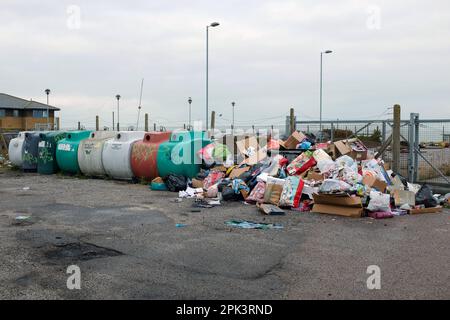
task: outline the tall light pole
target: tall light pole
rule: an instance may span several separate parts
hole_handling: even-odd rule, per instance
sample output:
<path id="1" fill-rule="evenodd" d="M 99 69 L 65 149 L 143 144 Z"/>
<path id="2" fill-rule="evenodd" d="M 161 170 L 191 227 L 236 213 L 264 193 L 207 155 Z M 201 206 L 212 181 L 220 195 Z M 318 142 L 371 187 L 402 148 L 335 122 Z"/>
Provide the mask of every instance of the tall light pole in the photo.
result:
<path id="1" fill-rule="evenodd" d="M 190 96 L 188 100 L 189 106 L 189 132 L 191 129 L 191 109 L 192 99 Z"/>
<path id="2" fill-rule="evenodd" d="M 233 102 L 231 103 L 232 107 L 232 133 L 234 134 L 235 121 L 234 118 L 235 120 L 234 114 L 235 116 L 235 102 Z"/>
<path id="3" fill-rule="evenodd" d="M 49 95 L 51 91 L 50 89 L 45 89 L 45 91 L 47 98 L 47 131 L 49 127 Z"/>
<path id="4" fill-rule="evenodd" d="M 209 105 L 208 107 L 209 101 L 208 102 L 209 95 L 209 45 L 209 28 L 212 27 L 216 27 L 220 25 L 218 22 L 214 22 L 207 26 L 206 27 L 206 131 L 208 131 L 209 125 Z"/>
<path id="5" fill-rule="evenodd" d="M 119 116 L 119 101 L 121 97 L 118 93 L 116 96 L 117 102 L 117 131 L 120 131 Z"/>
<path id="6" fill-rule="evenodd" d="M 321 141 L 322 139 L 322 116 L 322 96 L 323 90 L 322 86 L 323 82 L 323 54 L 329 54 L 333 52 L 331 50 L 327 50 L 323 52 L 321 52 L 320 57 L 320 130 L 319 132 Z"/>

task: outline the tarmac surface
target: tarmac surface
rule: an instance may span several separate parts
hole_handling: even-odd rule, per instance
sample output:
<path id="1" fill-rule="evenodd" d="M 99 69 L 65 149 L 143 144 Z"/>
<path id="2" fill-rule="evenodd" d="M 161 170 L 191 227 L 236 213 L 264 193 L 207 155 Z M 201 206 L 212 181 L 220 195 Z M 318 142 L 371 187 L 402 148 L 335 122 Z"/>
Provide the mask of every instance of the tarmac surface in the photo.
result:
<path id="1" fill-rule="evenodd" d="M 355 219 L 289 211 L 286 216 L 262 216 L 255 206 L 239 203 L 226 203 L 219 207 L 197 210 L 192 207 L 193 200 L 187 199 L 176 203 L 177 194 L 151 191 L 144 185 L 109 180 L 68 177 L 59 175 L 45 176 L 4 170 L 0 172 L 0 299 L 419 299 L 450 299 L 450 222 L 448 209 L 444 213 L 398 217 L 387 220 Z M 251 230 L 228 227 L 225 222 L 232 219 L 243 219 L 251 221 L 281 223 L 284 229 L 272 230 Z M 78 265 L 81 271 L 81 290 L 69 290 L 66 285 L 69 276 L 66 272 L 69 265 Z M 381 273 L 381 290 L 367 289 L 367 268 L 372 265 L 380 266 Z M 24 220 L 17 220 L 16 216 L 30 216 Z M 176 224 L 186 224 L 178 229 Z"/>

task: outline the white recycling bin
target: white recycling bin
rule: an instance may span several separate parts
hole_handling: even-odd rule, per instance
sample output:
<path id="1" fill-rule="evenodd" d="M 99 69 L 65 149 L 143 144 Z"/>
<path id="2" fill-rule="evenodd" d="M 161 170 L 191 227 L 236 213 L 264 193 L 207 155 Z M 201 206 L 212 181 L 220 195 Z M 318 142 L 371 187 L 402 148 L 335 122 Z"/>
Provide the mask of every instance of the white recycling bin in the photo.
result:
<path id="1" fill-rule="evenodd" d="M 17 137 L 10 140 L 8 151 L 9 156 L 9 160 L 10 160 L 12 164 L 18 167 L 22 167 L 23 162 L 23 158 L 24 146 L 25 134 L 29 131 L 23 131 L 25 132 L 20 132 Z"/>
<path id="2" fill-rule="evenodd" d="M 146 132 L 144 131 L 121 131 L 112 139 L 105 141 L 103 149 L 102 158 L 103 164 L 106 174 L 114 179 L 123 180 L 130 180 L 133 178 L 133 174 L 131 166 L 131 154 L 132 146 L 135 142 L 143 139 Z"/>
<path id="3" fill-rule="evenodd" d="M 102 156 L 104 144 L 107 140 L 112 139 L 117 135 L 117 132 L 111 131 L 95 131 L 97 132 L 92 132 L 89 138 L 80 142 L 78 150 L 78 162 L 81 172 L 85 175 L 94 177 L 103 176 L 106 174 L 103 165 Z"/>

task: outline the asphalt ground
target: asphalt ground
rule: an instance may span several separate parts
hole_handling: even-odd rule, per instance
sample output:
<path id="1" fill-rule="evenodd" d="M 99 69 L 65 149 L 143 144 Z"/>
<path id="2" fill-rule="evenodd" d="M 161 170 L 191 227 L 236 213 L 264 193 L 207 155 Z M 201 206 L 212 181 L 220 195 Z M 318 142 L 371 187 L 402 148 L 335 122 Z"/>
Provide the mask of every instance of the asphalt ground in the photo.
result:
<path id="1" fill-rule="evenodd" d="M 290 211 L 284 216 L 263 216 L 256 207 L 239 202 L 225 203 L 219 207 L 197 210 L 190 198 L 176 203 L 177 194 L 151 191 L 145 185 L 99 179 L 89 179 L 57 175 L 47 176 L 4 170 L 0 172 L 0 299 L 420 299 L 450 299 L 449 210 L 442 213 L 397 217 L 388 220 L 354 219 L 319 214 Z M 234 219 L 281 224 L 284 229 L 262 230 L 239 229 L 227 226 L 225 222 Z M 67 268 L 71 265 L 79 266 L 81 273 L 81 290 L 67 289 Z M 379 266 L 381 289 L 369 290 L 367 286 L 367 268 L 372 265 Z M 23 220 L 17 220 L 17 216 L 28 216 Z"/>

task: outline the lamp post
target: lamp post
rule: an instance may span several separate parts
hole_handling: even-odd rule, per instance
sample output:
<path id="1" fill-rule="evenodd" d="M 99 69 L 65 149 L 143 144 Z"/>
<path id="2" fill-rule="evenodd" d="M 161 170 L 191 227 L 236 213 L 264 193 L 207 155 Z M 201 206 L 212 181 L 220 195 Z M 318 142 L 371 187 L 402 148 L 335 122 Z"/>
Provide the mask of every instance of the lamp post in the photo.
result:
<path id="1" fill-rule="evenodd" d="M 235 102 L 233 102 L 231 103 L 232 107 L 232 132 L 234 135 L 235 120 L 234 121 L 235 117 L 234 118 L 235 110 Z"/>
<path id="2" fill-rule="evenodd" d="M 119 101 L 121 97 L 118 93 L 116 96 L 117 102 L 117 131 L 120 131 L 119 116 Z"/>
<path id="3" fill-rule="evenodd" d="M 45 89 L 45 91 L 47 98 L 47 131 L 49 127 L 49 95 L 51 91 L 50 89 Z"/>
<path id="4" fill-rule="evenodd" d="M 189 127 L 188 129 L 190 132 L 191 128 L 191 109 L 192 99 L 190 96 L 188 100 L 189 106 Z"/>
<path id="5" fill-rule="evenodd" d="M 321 51 L 320 58 L 320 132 L 320 137 L 321 141 L 323 137 L 322 130 L 322 99 L 323 87 L 322 89 L 323 81 L 323 54 L 329 54 L 333 52 L 331 50 L 327 50 L 322 52 Z"/>
<path id="6" fill-rule="evenodd" d="M 207 26 L 206 27 L 206 131 L 208 131 L 209 125 L 209 105 L 208 107 L 209 101 L 208 102 L 209 95 L 209 45 L 209 28 L 212 27 L 216 27 L 220 25 L 218 22 L 214 22 Z"/>

